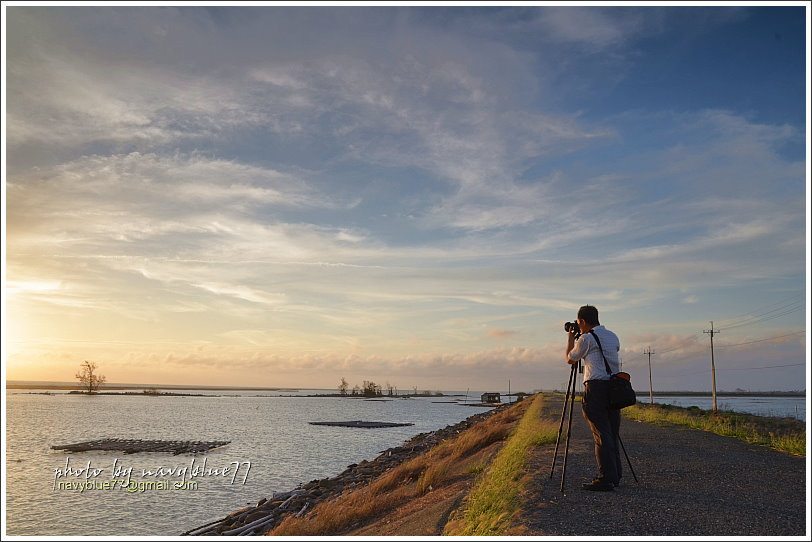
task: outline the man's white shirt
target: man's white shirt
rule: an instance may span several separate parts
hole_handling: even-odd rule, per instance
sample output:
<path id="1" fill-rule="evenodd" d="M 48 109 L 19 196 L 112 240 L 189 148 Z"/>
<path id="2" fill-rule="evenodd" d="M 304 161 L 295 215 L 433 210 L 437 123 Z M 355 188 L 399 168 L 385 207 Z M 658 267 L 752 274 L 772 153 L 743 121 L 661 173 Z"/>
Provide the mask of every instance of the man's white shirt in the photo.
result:
<path id="1" fill-rule="evenodd" d="M 611 375 L 607 374 L 603 357 L 597 343 L 591 333 L 584 333 L 575 341 L 573 349 L 569 353 L 569 359 L 575 361 L 583 358 L 584 374 L 584 382 L 591 380 L 609 380 Z M 613 374 L 620 371 L 620 360 L 619 356 L 620 344 L 619 339 L 616 334 L 608 330 L 602 325 L 591 329 L 599 338 L 603 347 L 603 352 Z"/>

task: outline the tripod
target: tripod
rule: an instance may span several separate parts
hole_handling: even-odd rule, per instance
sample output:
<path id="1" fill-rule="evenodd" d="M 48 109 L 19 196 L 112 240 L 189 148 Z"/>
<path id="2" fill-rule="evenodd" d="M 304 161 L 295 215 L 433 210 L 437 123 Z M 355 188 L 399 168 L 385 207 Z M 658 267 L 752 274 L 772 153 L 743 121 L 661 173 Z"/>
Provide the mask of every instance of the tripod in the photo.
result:
<path id="1" fill-rule="evenodd" d="M 580 360 L 576 363 L 572 364 L 570 376 L 563 406 L 552 464 L 550 474 L 550 480 L 553 476 L 556 462 L 565 418 L 569 407 L 567 431 L 563 465 L 560 488 L 561 493 L 564 491 L 569 445 L 571 433 L 572 417 L 574 406 L 575 390 L 577 375 L 580 370 L 581 362 Z M 624 445 L 618 433 L 617 438 L 622 449 L 628 465 L 636 483 L 639 483 L 630 461 Z"/>

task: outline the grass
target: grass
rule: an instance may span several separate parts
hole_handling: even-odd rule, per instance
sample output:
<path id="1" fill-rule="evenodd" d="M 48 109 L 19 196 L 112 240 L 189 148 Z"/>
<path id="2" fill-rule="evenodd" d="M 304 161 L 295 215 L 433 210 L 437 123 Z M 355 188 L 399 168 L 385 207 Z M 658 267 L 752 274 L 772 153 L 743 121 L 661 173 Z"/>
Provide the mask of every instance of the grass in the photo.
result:
<path id="1" fill-rule="evenodd" d="M 447 524 L 443 534 L 455 536 L 482 536 L 504 535 L 510 526 L 510 520 L 520 507 L 520 494 L 525 485 L 524 468 L 528 450 L 532 447 L 554 442 L 557 434 L 557 425 L 551 420 L 542 418 L 543 396 L 537 394 L 512 435 L 480 477 L 468 496 L 465 509 L 459 512 L 456 518 Z"/>
<path id="2" fill-rule="evenodd" d="M 777 450 L 804 457 L 806 453 L 806 430 L 803 422 L 789 418 L 771 418 L 726 411 L 713 412 L 693 407 L 684 408 L 671 405 L 647 404 L 639 404 L 623 409 L 623 414 L 630 419 L 664 425 L 675 424 L 736 438 L 749 443 L 766 446 Z"/>
<path id="3" fill-rule="evenodd" d="M 337 498 L 320 503 L 308 514 L 298 518 L 289 516 L 267 534 L 274 536 L 314 536 L 337 535 L 370 521 L 435 489 L 449 485 L 479 469 L 482 461 L 478 453 L 505 440 L 523 417 L 531 403 L 528 399 L 498 413 L 452 438 L 386 472 L 366 486 L 342 494 Z"/>

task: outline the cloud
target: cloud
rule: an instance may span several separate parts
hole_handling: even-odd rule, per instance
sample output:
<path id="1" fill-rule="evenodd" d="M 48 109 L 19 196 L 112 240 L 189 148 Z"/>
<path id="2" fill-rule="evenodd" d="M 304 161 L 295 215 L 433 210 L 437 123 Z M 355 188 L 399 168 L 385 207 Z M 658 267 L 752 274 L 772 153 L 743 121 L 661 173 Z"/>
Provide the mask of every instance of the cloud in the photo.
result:
<path id="1" fill-rule="evenodd" d="M 506 390 L 510 379 L 512 390 L 565 389 L 569 371 L 563 360 L 563 344 L 544 345 L 536 348 L 511 346 L 467 352 L 455 351 L 402 355 L 360 354 L 352 351 L 277 353 L 267 346 L 267 334 L 262 330 L 243 330 L 232 334 L 240 343 L 225 345 L 203 341 L 194 346 L 188 344 L 154 343 L 83 344 L 54 341 L 36 354 L 51 359 L 51 374 L 63 367 L 71 373 L 82 359 L 95 359 L 110 381 L 143 382 L 144 371 L 169 379 L 160 383 L 187 384 L 191 383 L 212 384 L 198 376 L 201 368 L 210 377 L 215 374 L 220 384 L 279 386 L 302 386 L 302 370 L 312 375 L 307 386 L 330 388 L 343 376 L 352 383 L 368 380 L 391 383 L 403 390 L 412 387 L 451 390 L 471 389 L 490 390 Z M 624 367 L 638 384 L 648 380 L 648 358 L 641 352 L 651 346 L 656 353 L 651 357 L 655 389 L 706 389 L 709 367 L 707 342 L 694 336 L 640 335 L 636 337 L 622 337 L 625 344 L 621 353 Z M 803 337 L 785 342 L 778 357 L 774 349 L 763 349 L 765 343 L 742 345 L 736 348 L 735 360 L 720 347 L 717 357 L 717 376 L 724 379 L 721 389 L 733 389 L 738 386 L 742 376 L 752 372 L 739 369 L 779 364 L 789 356 L 800 356 L 803 350 Z M 30 352 L 12 352 L 8 365 L 13 374 L 33 359 Z M 494 378 L 495 370 L 504 380 Z"/>
<path id="2" fill-rule="evenodd" d="M 300 177 L 228 161 L 194 156 L 163 157 L 133 153 L 128 155 L 92 156 L 49 168 L 40 168 L 10 180 L 7 187 L 11 207 L 8 213 L 9 276 L 56 278 L 65 283 L 63 292 L 37 296 L 39 300 L 68 305 L 92 304 L 116 294 L 102 295 L 99 288 L 115 290 L 128 274 L 135 273 L 154 282 L 190 288 L 254 303 L 276 305 L 282 298 L 278 287 L 249 279 L 271 262 L 329 259 L 330 253 L 339 260 L 345 247 L 352 247 L 364 241 L 364 234 L 349 229 L 280 222 L 273 217 L 273 209 L 326 210 L 342 205 L 338 201 L 315 192 Z M 240 262 L 253 264 L 236 267 Z"/>
<path id="3" fill-rule="evenodd" d="M 486 336 L 499 340 L 503 340 L 510 339 L 517 334 L 512 330 L 492 328 L 486 331 Z"/>
<path id="4" fill-rule="evenodd" d="M 283 43 L 294 38 L 267 9 L 254 12 L 263 24 L 241 18 L 242 40 L 236 43 L 223 32 L 220 19 L 208 20 L 199 13 L 186 18 L 173 9 L 105 10 L 97 13 L 81 10 L 58 12 L 89 33 L 72 33 L 52 11 L 13 11 L 19 30 L 11 34 L 9 141 L 20 160 L 26 144 L 81 148 L 94 143 L 143 152 L 169 145 L 206 145 L 250 131 L 270 144 L 283 140 L 318 141 L 334 150 L 332 160 L 354 160 L 383 166 L 418 168 L 434 176 L 441 190 L 448 192 L 433 209 L 424 209 L 424 217 L 433 223 L 477 231 L 532 222 L 532 202 L 538 202 L 537 189 L 517 186 L 513 181 L 530 161 L 612 133 L 605 128 L 585 126 L 570 114 L 527 112 L 525 99 L 517 101 L 503 91 L 531 78 L 532 58 L 497 43 L 476 42 L 463 32 L 448 34 L 443 28 L 421 25 L 410 16 L 391 18 L 388 12 L 358 11 L 380 45 L 362 51 L 343 34 L 328 54 L 298 47 L 285 48 Z M 173 51 L 157 62 L 144 56 L 159 43 L 171 44 L 185 36 L 192 36 L 205 29 L 221 51 L 207 60 L 213 67 L 207 72 L 192 69 L 213 47 L 201 46 L 198 58 L 176 58 Z M 273 54 L 262 56 L 251 50 L 252 44 L 266 50 L 266 22 L 278 30 Z M 109 34 L 122 23 L 127 13 L 127 25 L 118 30 L 143 48 L 123 49 Z M 37 47 L 23 37 L 26 26 L 48 29 Z M 483 213 L 484 201 L 504 198 L 504 206 Z M 345 27 L 357 25 L 346 11 L 333 11 Z M 316 27 L 328 24 L 319 13 L 308 23 Z M 495 71 L 508 78 L 494 88 Z M 172 33 L 154 31 L 171 25 Z M 223 70 L 233 84 L 223 82 Z M 302 14 L 286 9 L 296 19 Z"/>
<path id="5" fill-rule="evenodd" d="M 217 221 L 218 215 L 225 222 L 242 213 L 255 213 L 271 207 L 284 207 L 332 208 L 340 203 L 317 194 L 299 177 L 272 170 L 245 165 L 233 161 L 207 158 L 198 155 L 182 156 L 160 156 L 153 154 L 132 153 L 127 155 L 89 156 L 54 167 L 36 169 L 10 179 L 8 185 L 9 198 L 15 203 L 9 214 L 11 236 L 26 235 L 44 229 L 70 236 L 70 228 L 76 228 L 75 237 L 114 235 L 120 239 L 135 239 L 177 233 L 220 233 L 228 231 L 229 225 Z M 40 216 L 49 216 L 47 223 L 39 220 Z"/>
<path id="6" fill-rule="evenodd" d="M 633 73 L 634 63 L 656 60 L 640 48 L 641 38 L 692 40 L 679 32 L 689 26 L 696 36 L 724 19 L 725 10 L 692 10 L 698 24 L 685 25 L 678 9 L 579 8 L 523 9 L 246 8 L 232 9 L 10 7 L 8 43 L 8 269 L 16 310 L 47 322 L 45 336 L 92 335 L 107 320 L 147 338 L 164 333 L 205 338 L 206 351 L 164 348 L 158 357 L 169 365 L 225 367 L 230 355 L 250 371 L 267 362 L 281 368 L 341 366 L 370 372 L 376 364 L 394 371 L 473 368 L 483 373 L 503 363 L 529 370 L 548 354 L 515 342 L 543 340 L 586 299 L 630 320 L 666 302 L 683 311 L 705 309 L 711 288 L 741 291 L 768 282 L 780 292 L 804 277 L 804 161 L 788 150 L 804 144 L 804 130 L 720 108 L 695 110 L 687 101 L 620 111 L 617 104 L 571 98 L 601 91 Z M 543 331 L 533 330 L 535 318 L 557 322 Z M 559 344 L 550 358 L 558 368 Z"/>
<path id="7" fill-rule="evenodd" d="M 597 9 L 574 7 L 551 7 L 540 12 L 536 22 L 545 31 L 549 34 L 548 39 L 558 41 L 583 45 L 595 50 L 610 46 L 616 47 L 633 38 L 646 29 L 646 23 L 651 21 L 651 17 L 646 17 L 643 12 L 636 10 Z"/>

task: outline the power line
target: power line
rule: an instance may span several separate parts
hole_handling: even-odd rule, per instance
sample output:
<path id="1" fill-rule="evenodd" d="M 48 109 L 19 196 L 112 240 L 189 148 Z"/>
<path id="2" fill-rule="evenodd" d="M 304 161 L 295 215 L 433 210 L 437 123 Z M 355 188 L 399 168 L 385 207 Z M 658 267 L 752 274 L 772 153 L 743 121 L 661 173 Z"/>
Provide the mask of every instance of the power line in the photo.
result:
<path id="1" fill-rule="evenodd" d="M 718 348 L 724 348 L 756 343 L 769 341 L 781 338 L 805 333 L 805 330 L 798 332 L 771 337 L 764 339 L 757 340 L 739 343 L 733 344 L 725 344 L 715 346 Z"/>
<path id="2" fill-rule="evenodd" d="M 663 354 L 679 350 L 686 348 L 685 346 L 679 346 L 671 349 L 660 351 L 660 354 Z"/>
<path id="3" fill-rule="evenodd" d="M 742 327 L 749 325 L 757 324 L 774 319 L 796 312 L 805 308 L 802 304 L 798 306 L 787 310 L 778 314 L 756 320 L 751 321 L 732 326 L 729 326 L 723 329 L 727 330 L 735 328 Z"/>
<path id="4" fill-rule="evenodd" d="M 742 343 L 715 345 L 716 348 L 725 348 L 761 342 L 771 341 L 780 338 L 806 333 L 805 329 L 797 332 L 779 335 L 762 339 L 752 341 L 742 342 Z M 665 350 L 662 350 L 658 353 L 663 354 L 685 349 L 690 346 L 678 346 L 673 348 Z M 626 361 L 634 361 L 643 357 L 647 354 L 645 352 L 632 358 Z M 721 330 L 717 329 L 714 333 L 718 334 Z M 672 361 L 678 361 L 685 358 L 679 358 L 676 360 L 669 360 Z M 724 329 L 730 329 L 729 327 Z"/>
<path id="5" fill-rule="evenodd" d="M 805 363 L 797 363 L 793 364 L 789 364 L 758 367 L 736 368 L 724 369 L 728 371 L 743 370 L 757 370 L 775 368 L 792 367 L 805 365 Z"/>
<path id="6" fill-rule="evenodd" d="M 723 373 L 728 371 L 749 370 L 759 370 L 777 368 L 782 368 L 804 366 L 806 363 L 796 363 L 794 364 L 789 364 L 769 366 L 759 367 L 737 368 L 720 368 L 719 371 Z M 699 374 L 705 374 L 711 372 L 710 368 L 703 370 L 698 370 L 687 373 L 683 373 L 667 375 L 662 375 L 658 378 L 675 378 Z"/>
<path id="7" fill-rule="evenodd" d="M 722 328 L 723 330 L 727 330 L 763 322 L 784 316 L 805 308 L 804 302 L 793 301 L 795 302 L 778 307 L 772 310 L 752 315 L 741 321 L 732 323 Z"/>
<path id="8" fill-rule="evenodd" d="M 713 412 L 717 411 L 717 398 L 716 373 L 713 338 L 723 330 L 728 330 L 761 323 L 787 315 L 805 308 L 805 301 L 799 301 L 794 296 L 768 306 L 763 310 L 724 320 L 731 323 L 721 328 L 714 328 L 713 320 L 710 322 L 711 326 L 710 330 L 705 330 L 701 333 L 710 335 L 711 361 Z M 726 348 L 771 341 L 785 337 L 806 333 L 803 331 L 769 337 L 768 338 L 718 346 L 721 348 Z M 644 356 L 648 356 L 650 387 L 650 399 L 653 403 L 653 389 L 651 367 L 651 357 L 654 353 L 649 346 L 642 356 L 638 355 L 631 358 L 633 362 Z M 731 371 L 738 370 L 756 370 L 799 366 L 804 364 L 788 364 L 771 366 L 733 369 L 726 369 Z M 686 346 L 679 346 L 674 348 L 658 352 L 662 354 L 684 349 Z M 695 356 L 691 354 L 677 360 L 687 359 Z M 672 378 L 670 375 L 665 378 Z"/>
<path id="9" fill-rule="evenodd" d="M 714 349 L 732 347 L 755 343 L 769 341 L 789 336 L 805 333 L 805 331 L 800 331 L 795 333 L 780 335 L 754 341 L 732 344 L 725 344 L 721 345 L 714 343 Z M 693 358 L 699 357 L 700 353 L 691 353 L 687 355 L 668 360 L 669 363 L 674 363 Z M 670 349 L 658 351 L 659 354 L 663 354 L 685 349 L 688 346 L 681 346 Z M 644 352 L 626 361 L 635 361 L 644 358 L 647 354 Z M 719 330 L 715 330 L 714 333 L 718 334 Z"/>
<path id="10" fill-rule="evenodd" d="M 730 327 L 724 322 L 730 322 L 730 326 L 738 324 L 737 320 L 747 320 L 772 312 L 782 309 L 786 306 L 795 304 L 797 301 L 797 296 L 793 295 L 778 302 L 768 305 L 764 308 L 764 312 L 756 312 L 763 309 L 756 309 L 748 312 L 741 315 L 722 319 L 722 328 Z"/>

